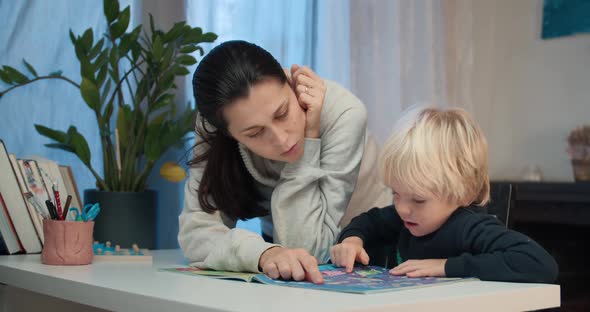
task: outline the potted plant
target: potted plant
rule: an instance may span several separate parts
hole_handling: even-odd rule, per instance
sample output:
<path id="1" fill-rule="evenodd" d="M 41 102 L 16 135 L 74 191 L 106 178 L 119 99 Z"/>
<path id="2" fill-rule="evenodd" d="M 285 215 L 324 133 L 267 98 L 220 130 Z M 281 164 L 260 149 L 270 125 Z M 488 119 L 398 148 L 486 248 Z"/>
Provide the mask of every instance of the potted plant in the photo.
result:
<path id="1" fill-rule="evenodd" d="M 84 202 L 101 202 L 101 213 L 96 220 L 95 239 L 112 239 L 123 245 L 137 243 L 144 247 L 153 248 L 155 243 L 155 223 L 157 204 L 157 192 L 148 189 L 147 179 L 159 158 L 169 149 L 184 142 L 187 134 L 193 131 L 195 110 L 190 107 L 179 113 L 174 102 L 175 78 L 189 74 L 187 67 L 198 62 L 192 53 L 197 51 L 203 56 L 203 50 L 200 44 L 213 42 L 217 37 L 214 33 L 204 33 L 199 27 L 192 27 L 183 22 L 178 22 L 166 32 L 156 29 L 151 14 L 149 29 L 142 32 L 142 24 L 127 32 L 130 16 L 129 5 L 120 11 L 118 0 L 104 0 L 104 14 L 108 27 L 104 36 L 95 36 L 91 27 L 78 36 L 70 32 L 70 38 L 74 46 L 76 57 L 80 65 L 81 81 L 77 82 L 56 71 L 46 75 L 39 75 L 32 65 L 23 60 L 29 74 L 25 74 L 11 66 L 3 66 L 0 70 L 0 79 L 9 86 L 0 92 L 0 98 L 7 93 L 29 84 L 47 79 L 60 79 L 79 89 L 84 102 L 94 112 L 101 139 L 103 170 L 102 175 L 93 168 L 88 143 L 82 134 L 73 125 L 64 131 L 36 124 L 35 128 L 42 135 L 53 141 L 45 146 L 74 153 L 92 173 L 96 180 L 96 189 L 84 191 Z M 162 169 L 164 175 L 175 181 L 184 179 L 184 171 L 174 164 L 167 163 Z"/>
<path id="2" fill-rule="evenodd" d="M 567 139 L 568 143 L 568 148 L 567 150 L 572 162 L 575 180 L 578 181 L 590 181 L 590 126 L 581 126 L 571 131 Z"/>

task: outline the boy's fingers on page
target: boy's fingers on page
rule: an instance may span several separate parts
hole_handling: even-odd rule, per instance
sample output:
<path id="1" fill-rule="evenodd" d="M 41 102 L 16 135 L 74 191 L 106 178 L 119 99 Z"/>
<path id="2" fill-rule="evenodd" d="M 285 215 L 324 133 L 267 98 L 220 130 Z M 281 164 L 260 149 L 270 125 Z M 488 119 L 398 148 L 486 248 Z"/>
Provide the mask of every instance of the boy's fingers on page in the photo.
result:
<path id="1" fill-rule="evenodd" d="M 345 264 L 344 265 L 343 254 L 343 249 L 341 245 L 338 245 L 334 250 L 334 259 L 332 260 L 335 265 L 339 267 L 343 267 Z"/>
<path id="2" fill-rule="evenodd" d="M 356 257 L 356 251 L 350 248 L 346 250 L 346 254 L 344 258 L 345 259 L 345 263 L 344 264 L 346 268 L 346 272 L 352 272 L 352 268 L 353 269 Z"/>
<path id="3" fill-rule="evenodd" d="M 365 265 L 368 265 L 369 261 L 369 257 L 365 250 L 364 251 L 364 247 L 363 249 L 361 249 L 359 256 L 357 258 L 358 262 L 359 262 Z"/>
<path id="4" fill-rule="evenodd" d="M 280 276 L 279 271 L 277 265 L 273 262 L 267 262 L 269 263 L 265 263 L 263 267 L 263 272 L 268 276 L 273 279 L 278 279 Z"/>
<path id="5" fill-rule="evenodd" d="M 335 262 L 335 257 L 334 250 L 336 247 L 337 246 L 332 246 L 330 249 L 330 260 L 334 265 L 338 265 Z"/>
<path id="6" fill-rule="evenodd" d="M 419 268 L 417 266 L 418 262 L 412 261 L 414 260 L 409 260 L 394 268 L 390 271 L 392 274 L 397 275 L 405 275 L 409 272 L 415 271 L 415 270 Z"/>
<path id="7" fill-rule="evenodd" d="M 432 275 L 427 271 L 429 270 L 423 269 L 418 269 L 407 273 L 406 275 L 409 277 L 427 277 Z"/>

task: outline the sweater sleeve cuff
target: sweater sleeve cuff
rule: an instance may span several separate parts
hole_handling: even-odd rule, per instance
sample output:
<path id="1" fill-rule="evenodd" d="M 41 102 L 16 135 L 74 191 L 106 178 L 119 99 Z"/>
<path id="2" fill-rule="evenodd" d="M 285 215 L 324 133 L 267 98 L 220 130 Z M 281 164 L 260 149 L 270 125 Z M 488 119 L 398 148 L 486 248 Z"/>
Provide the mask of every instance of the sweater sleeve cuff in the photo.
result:
<path id="1" fill-rule="evenodd" d="M 280 247 L 281 245 L 263 242 L 264 243 L 256 242 L 252 242 L 251 246 L 243 246 L 246 248 L 250 248 L 249 258 L 246 262 L 248 272 L 255 272 L 262 273 L 259 268 L 259 261 L 262 254 L 267 250 L 273 247 Z"/>
<path id="2" fill-rule="evenodd" d="M 296 174 L 301 172 L 301 168 L 320 168 L 320 162 L 321 139 L 304 138 L 304 149 L 302 157 L 297 161 L 293 163 L 287 163 L 283 169 L 282 174 Z"/>
<path id="3" fill-rule="evenodd" d="M 343 232 L 341 233 L 339 238 L 338 239 L 338 243 L 340 243 L 345 239 L 349 237 L 354 237 L 352 236 L 359 237 L 363 242 L 364 243 L 365 242 L 365 238 L 361 231 L 359 231 L 354 229 L 350 229 Z"/>
<path id="4" fill-rule="evenodd" d="M 453 258 L 448 258 L 445 264 L 445 273 L 446 277 L 464 277 L 466 276 L 465 271 L 465 266 L 462 257 L 451 257 Z"/>

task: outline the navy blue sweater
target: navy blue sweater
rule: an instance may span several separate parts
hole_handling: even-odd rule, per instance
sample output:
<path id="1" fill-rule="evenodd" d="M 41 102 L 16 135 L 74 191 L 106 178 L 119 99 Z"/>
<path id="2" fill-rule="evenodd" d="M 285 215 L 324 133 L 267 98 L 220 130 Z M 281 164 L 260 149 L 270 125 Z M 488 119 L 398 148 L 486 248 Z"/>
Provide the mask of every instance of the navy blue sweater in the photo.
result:
<path id="1" fill-rule="evenodd" d="M 377 245 L 396 244 L 402 260 L 419 259 L 446 259 L 445 272 L 447 277 L 476 277 L 482 280 L 518 282 L 552 283 L 556 281 L 559 268 L 553 257 L 532 239 L 516 231 L 509 230 L 494 217 L 476 212 L 470 207 L 457 209 L 437 231 L 423 237 L 415 237 L 404 227 L 403 222 L 392 205 L 384 208 L 374 208 L 354 218 L 348 226 L 344 228 L 339 237 L 339 243 L 347 237 L 356 236 L 361 238 L 365 245 Z"/>

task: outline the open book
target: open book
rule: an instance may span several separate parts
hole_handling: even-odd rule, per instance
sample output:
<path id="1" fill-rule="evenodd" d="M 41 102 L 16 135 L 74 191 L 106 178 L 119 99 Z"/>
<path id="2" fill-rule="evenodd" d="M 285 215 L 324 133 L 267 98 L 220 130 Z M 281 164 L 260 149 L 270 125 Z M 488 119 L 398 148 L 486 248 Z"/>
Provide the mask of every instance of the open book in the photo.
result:
<path id="1" fill-rule="evenodd" d="M 372 266 L 356 266 L 351 273 L 345 272 L 345 269 L 329 264 L 318 267 L 325 280 L 324 284 L 314 284 L 309 282 L 305 282 L 274 280 L 263 274 L 207 270 L 191 267 L 160 269 L 163 271 L 205 276 L 221 279 L 239 280 L 249 282 L 257 282 L 274 285 L 341 292 L 366 294 L 379 292 L 403 290 L 409 289 L 450 283 L 455 282 L 478 280 L 474 278 L 439 278 L 435 277 L 417 278 L 409 278 L 405 276 L 396 276 L 389 274 L 389 270 L 382 267 Z"/>

